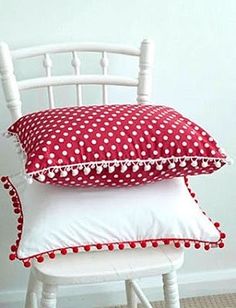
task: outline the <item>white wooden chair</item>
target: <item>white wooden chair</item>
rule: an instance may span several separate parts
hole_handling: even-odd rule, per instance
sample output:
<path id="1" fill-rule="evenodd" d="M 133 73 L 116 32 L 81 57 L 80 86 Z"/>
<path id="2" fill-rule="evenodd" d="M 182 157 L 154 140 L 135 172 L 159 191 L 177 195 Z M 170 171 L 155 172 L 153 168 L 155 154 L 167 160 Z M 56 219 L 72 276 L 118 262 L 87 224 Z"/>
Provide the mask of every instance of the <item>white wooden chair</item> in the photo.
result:
<path id="1" fill-rule="evenodd" d="M 88 43 L 84 44 L 73 43 L 32 47 L 11 51 L 5 43 L 0 43 L 0 71 L 2 79 L 2 83 L 8 108 L 14 121 L 22 116 L 20 91 L 30 89 L 46 87 L 48 92 L 49 107 L 54 109 L 54 98 L 53 87 L 63 85 L 75 85 L 76 89 L 77 105 L 82 106 L 82 84 L 95 84 L 102 85 L 102 98 L 103 104 L 108 104 L 107 85 L 116 85 L 137 87 L 137 103 L 149 103 L 151 88 L 153 49 L 152 41 L 144 40 L 141 45 L 140 49 L 130 48 L 126 46 Z M 128 306 L 132 308 L 137 308 L 137 296 L 146 308 L 152 307 L 135 280 L 139 278 L 157 275 L 163 275 L 165 303 L 168 308 L 180 308 L 179 302 L 178 287 L 176 277 L 176 270 L 183 264 L 183 251 L 170 246 L 162 247 L 108 252 L 109 251 L 72 254 L 63 257 L 59 255 L 52 261 L 47 259 L 41 264 L 34 262 L 32 268 L 28 285 L 25 307 L 30 308 L 52 308 L 56 308 L 56 288 L 61 285 L 94 283 L 125 280 Z M 120 54 L 139 57 L 139 69 L 138 78 L 131 78 L 108 75 L 108 53 Z M 14 72 L 13 60 L 23 59 L 32 57 L 43 57 L 43 62 L 46 72 L 46 77 L 34 78 L 17 81 Z M 102 75 L 80 75 L 80 62 L 78 54 L 82 52 L 96 52 L 102 55 L 101 59 Z M 71 53 L 75 75 L 52 76 L 52 61 L 50 55 L 56 53 Z M 43 284 L 42 293 L 39 284 Z"/>

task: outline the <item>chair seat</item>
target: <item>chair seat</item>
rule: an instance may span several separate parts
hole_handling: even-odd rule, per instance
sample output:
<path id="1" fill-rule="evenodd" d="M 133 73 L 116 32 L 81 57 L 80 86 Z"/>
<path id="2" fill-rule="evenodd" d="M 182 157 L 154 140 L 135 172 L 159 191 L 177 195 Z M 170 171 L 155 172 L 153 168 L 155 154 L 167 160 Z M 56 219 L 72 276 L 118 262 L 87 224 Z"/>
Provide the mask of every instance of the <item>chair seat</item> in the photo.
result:
<path id="1" fill-rule="evenodd" d="M 112 252 L 108 251 L 96 251 L 88 253 L 84 252 L 77 254 L 69 254 L 65 256 L 58 255 L 54 260 L 47 259 L 42 263 L 34 262 L 32 269 L 38 279 L 47 284 L 58 284 L 62 285 L 69 284 L 82 284 L 113 281 L 120 280 L 126 280 L 144 277 L 154 276 L 167 273 L 176 270 L 182 266 L 184 259 L 184 254 L 182 250 L 171 246 L 161 246 L 157 248 L 148 247 L 144 249 L 140 248 L 123 250 L 116 250 Z"/>

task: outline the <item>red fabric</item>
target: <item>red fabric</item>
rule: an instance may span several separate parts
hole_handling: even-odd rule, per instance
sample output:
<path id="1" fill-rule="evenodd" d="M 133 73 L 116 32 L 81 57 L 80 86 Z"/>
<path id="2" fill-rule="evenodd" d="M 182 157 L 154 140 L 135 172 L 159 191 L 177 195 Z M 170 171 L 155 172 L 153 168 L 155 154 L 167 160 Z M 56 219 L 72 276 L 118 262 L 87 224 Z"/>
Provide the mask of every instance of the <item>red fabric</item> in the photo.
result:
<path id="1" fill-rule="evenodd" d="M 25 171 L 39 181 L 49 184 L 58 184 L 66 186 L 128 186 L 181 176 L 195 175 L 212 173 L 226 163 L 226 157 L 220 150 L 215 141 L 206 131 L 170 107 L 151 105 L 110 105 L 108 106 L 91 106 L 59 108 L 41 111 L 23 116 L 8 129 L 9 133 L 16 135 L 21 146 L 27 157 L 25 167 Z"/>

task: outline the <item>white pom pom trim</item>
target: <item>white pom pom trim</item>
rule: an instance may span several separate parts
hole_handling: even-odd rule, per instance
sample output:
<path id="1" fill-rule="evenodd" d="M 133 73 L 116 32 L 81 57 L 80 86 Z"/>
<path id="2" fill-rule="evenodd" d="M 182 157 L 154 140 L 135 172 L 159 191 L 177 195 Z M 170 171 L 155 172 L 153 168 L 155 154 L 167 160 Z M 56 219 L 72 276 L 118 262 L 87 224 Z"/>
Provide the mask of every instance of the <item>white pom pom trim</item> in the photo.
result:
<path id="1" fill-rule="evenodd" d="M 58 166 L 45 168 L 37 171 L 26 173 L 27 178 L 27 182 L 32 183 L 34 175 L 39 181 L 44 182 L 46 178 L 46 174 L 50 178 L 54 178 L 56 173 L 60 172 L 60 177 L 66 177 L 70 171 L 73 176 L 77 176 L 80 170 L 83 170 L 84 174 L 87 175 L 92 171 L 90 170 L 96 168 L 96 173 L 101 174 L 104 168 L 108 168 L 108 172 L 111 173 L 115 172 L 115 168 L 120 168 L 121 173 L 125 173 L 128 168 L 132 166 L 132 171 L 137 172 L 140 166 L 144 166 L 144 170 L 148 172 L 151 170 L 151 165 L 156 165 L 156 170 L 161 171 L 166 163 L 168 163 L 168 169 L 173 169 L 178 166 L 183 168 L 187 166 L 187 161 L 191 160 L 191 166 L 195 168 L 200 168 L 198 167 L 206 168 L 213 164 L 219 169 L 223 164 L 231 165 L 234 161 L 230 158 L 205 157 L 201 156 L 183 156 L 179 157 L 171 156 L 173 157 L 143 160 L 139 159 L 135 160 L 127 160 L 129 159 L 118 161 L 119 160 L 105 161 L 100 161 L 85 163 L 71 164 L 73 165 Z M 1 134 L 7 138 L 13 137 L 17 145 L 18 152 L 23 156 L 24 164 L 27 156 L 22 147 L 17 134 L 7 131 Z M 220 152 L 226 156 L 224 149 L 220 148 Z"/>
<path id="2" fill-rule="evenodd" d="M 68 174 L 69 173 L 65 170 L 61 170 L 60 175 L 60 177 L 66 177 Z"/>
<path id="3" fill-rule="evenodd" d="M 97 166 L 96 170 L 97 174 L 101 174 L 103 170 L 103 167 L 100 165 L 101 166 Z"/>
<path id="4" fill-rule="evenodd" d="M 191 166 L 193 167 L 197 167 L 198 166 L 198 162 L 195 160 L 191 162 Z"/>
<path id="5" fill-rule="evenodd" d="M 40 175 L 36 178 L 41 182 L 44 182 L 46 178 L 44 174 L 38 174 Z"/>
<path id="6" fill-rule="evenodd" d="M 109 166 L 108 168 L 108 172 L 111 173 L 113 173 L 115 170 L 115 166 Z"/>
<path id="7" fill-rule="evenodd" d="M 202 163 L 202 167 L 205 168 L 209 167 L 208 166 L 208 162 L 207 161 L 203 161 Z"/>
<path id="8" fill-rule="evenodd" d="M 58 172 L 60 173 L 60 177 L 67 177 L 71 172 L 72 176 L 77 176 L 81 169 L 85 175 L 88 175 L 93 168 L 97 174 L 101 174 L 106 167 L 110 174 L 115 172 L 117 167 L 121 173 L 125 173 L 130 166 L 132 172 L 137 172 L 142 165 L 145 172 L 149 172 L 152 168 L 153 165 L 157 171 L 163 170 L 164 166 L 171 170 L 179 167 L 183 168 L 187 166 L 187 161 L 194 168 L 200 168 L 198 167 L 206 168 L 213 165 L 217 168 L 221 168 L 222 164 L 228 163 L 229 164 L 233 161 L 228 159 L 201 157 L 187 157 L 177 157 L 165 158 L 142 160 L 129 160 L 117 161 L 118 160 L 111 161 L 103 161 L 86 163 L 82 163 L 73 165 L 65 166 L 57 166 L 49 168 L 26 174 L 32 178 L 35 176 L 40 182 L 44 182 L 47 176 L 51 179 L 55 177 Z M 28 182 L 32 183 L 32 180 L 28 180 Z"/>
<path id="9" fill-rule="evenodd" d="M 55 177 L 55 173 L 53 171 L 49 171 L 47 174 L 49 178 L 54 178 Z"/>
<path id="10" fill-rule="evenodd" d="M 177 165 L 173 162 L 169 164 L 168 169 L 174 169 L 176 166 Z"/>
<path id="11" fill-rule="evenodd" d="M 139 166 L 140 165 L 137 164 L 133 165 L 132 170 L 133 172 L 137 172 L 139 170 Z"/>
<path id="12" fill-rule="evenodd" d="M 221 166 L 222 166 L 220 161 L 217 161 L 216 160 L 215 165 L 217 168 L 221 168 Z"/>
<path id="13" fill-rule="evenodd" d="M 90 167 L 88 166 L 84 167 L 84 171 L 83 169 L 85 175 L 88 175 L 91 171 Z"/>
<path id="14" fill-rule="evenodd" d="M 156 166 L 156 170 L 161 171 L 163 169 L 163 165 L 161 164 L 157 164 Z"/>
<path id="15" fill-rule="evenodd" d="M 150 171 L 151 169 L 151 165 L 149 164 L 145 164 L 144 169 L 146 171 Z"/>
<path id="16" fill-rule="evenodd" d="M 79 174 L 79 170 L 77 169 L 72 169 L 72 174 L 73 176 L 77 176 Z"/>
<path id="17" fill-rule="evenodd" d="M 185 167 L 186 165 L 186 161 L 181 161 L 179 164 L 180 167 Z"/>
<path id="18" fill-rule="evenodd" d="M 127 171 L 128 167 L 126 165 L 122 165 L 121 169 L 121 173 L 125 173 Z"/>

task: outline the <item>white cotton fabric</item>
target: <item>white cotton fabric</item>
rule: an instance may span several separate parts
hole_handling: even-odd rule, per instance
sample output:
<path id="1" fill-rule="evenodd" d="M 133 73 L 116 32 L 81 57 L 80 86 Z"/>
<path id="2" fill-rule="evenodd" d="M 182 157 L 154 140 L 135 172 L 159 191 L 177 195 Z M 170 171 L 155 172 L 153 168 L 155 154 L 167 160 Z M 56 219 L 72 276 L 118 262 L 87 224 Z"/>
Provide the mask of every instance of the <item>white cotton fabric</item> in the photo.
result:
<path id="1" fill-rule="evenodd" d="M 23 192 L 19 192 L 24 216 L 23 231 L 18 250 L 18 258 L 25 258 L 56 249 L 90 244 L 122 242 L 150 239 L 163 239 L 167 238 L 190 239 L 213 242 L 217 242 L 220 236 L 219 232 L 204 214 L 189 193 L 182 177 L 137 187 L 128 188 L 90 189 L 66 188 L 42 184 L 35 182 L 31 185 L 27 185 Z M 17 180 L 12 180 L 17 189 Z"/>

